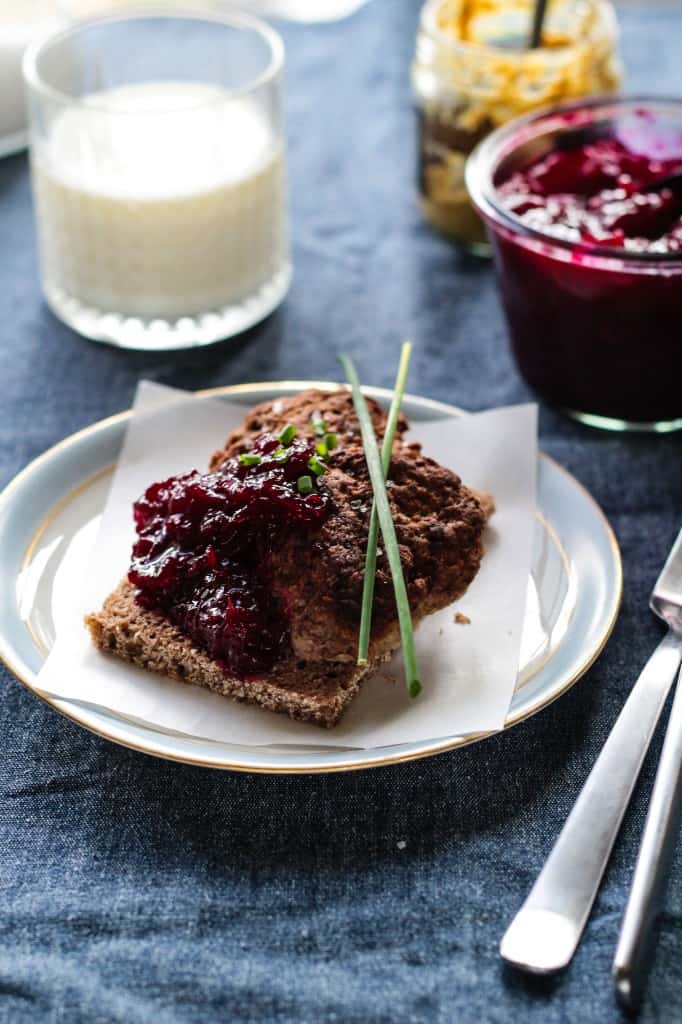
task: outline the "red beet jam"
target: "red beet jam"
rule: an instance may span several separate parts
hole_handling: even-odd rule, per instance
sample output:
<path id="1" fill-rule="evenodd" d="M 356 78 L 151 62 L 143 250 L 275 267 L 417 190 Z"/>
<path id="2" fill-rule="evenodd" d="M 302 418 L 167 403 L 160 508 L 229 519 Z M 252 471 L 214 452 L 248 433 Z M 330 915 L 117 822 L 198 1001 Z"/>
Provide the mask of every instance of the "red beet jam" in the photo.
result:
<path id="1" fill-rule="evenodd" d="M 498 130 L 508 147 L 478 159 L 482 182 L 490 167 L 493 200 L 481 207 L 486 219 L 515 359 L 526 382 L 540 397 L 587 422 L 603 426 L 666 430 L 682 426 L 682 204 L 678 191 L 647 192 L 648 185 L 682 171 L 682 103 L 652 101 L 650 108 L 634 101 L 613 100 L 601 108 L 597 102 L 559 114 L 538 115 L 531 128 L 519 129 L 517 150 L 508 144 L 511 127 Z M 478 182 L 471 173 L 474 192 Z"/>
<path id="2" fill-rule="evenodd" d="M 552 236 L 587 245 L 613 246 L 635 252 L 682 253 L 682 199 L 668 188 L 658 192 L 647 191 L 647 187 L 673 174 L 682 173 L 682 158 L 662 159 L 632 152 L 617 138 L 604 138 L 568 149 L 560 149 L 537 160 L 528 167 L 514 173 L 498 187 L 498 194 L 503 207 L 530 227 Z"/>
<path id="3" fill-rule="evenodd" d="M 324 489 L 314 484 L 312 493 L 301 494 L 296 483 L 302 476 L 315 480 L 308 463 L 315 454 L 315 445 L 297 437 L 285 447 L 274 435 L 263 435 L 256 441 L 251 454 L 261 457 L 257 465 L 243 465 L 238 458 L 231 458 L 214 473 L 201 474 L 196 471 L 151 485 L 133 507 L 138 539 L 133 549 L 129 580 L 137 589 L 137 600 L 143 607 L 161 612 L 230 673 L 242 677 L 266 673 L 289 649 L 289 634 L 285 613 L 270 591 L 268 577 L 268 555 L 286 530 L 312 530 L 322 524 L 331 512 L 331 501 Z"/>

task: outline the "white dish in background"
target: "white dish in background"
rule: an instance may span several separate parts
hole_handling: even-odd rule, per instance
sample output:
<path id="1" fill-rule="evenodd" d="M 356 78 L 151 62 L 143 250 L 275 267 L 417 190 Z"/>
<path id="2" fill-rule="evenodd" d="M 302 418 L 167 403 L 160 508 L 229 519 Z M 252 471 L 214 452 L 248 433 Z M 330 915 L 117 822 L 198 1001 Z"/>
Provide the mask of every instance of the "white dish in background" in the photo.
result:
<path id="1" fill-rule="evenodd" d="M 56 0 L 0 0 L 0 158 L 7 156 L 25 149 L 28 143 L 27 116 L 22 73 L 22 62 L 24 51 L 33 40 L 51 30 L 56 30 L 63 20 L 58 11 Z"/>
<path id="2" fill-rule="evenodd" d="M 60 580 L 81 562 L 93 539 L 129 414 L 124 412 L 73 435 L 38 458 L 11 483 L 0 497 L 0 562 L 5 568 L 5 578 L 16 582 L 0 594 L 0 656 L 19 679 L 33 691 L 35 679 L 59 628 L 54 609 L 59 607 Z M 536 713 L 566 690 L 587 670 L 606 642 L 618 613 L 622 579 L 620 557 L 615 539 L 599 507 L 573 477 L 544 455 L 538 465 L 538 515 L 519 678 L 505 727 Z M 104 737 L 148 754 L 211 767 L 274 773 L 319 772 L 370 767 L 423 757 L 475 741 L 483 736 L 454 736 L 443 739 L 366 749 L 248 747 L 185 736 L 163 730 L 83 702 L 52 699 L 48 702 L 68 717 Z M 315 382 L 283 382 L 216 389 L 206 394 L 223 395 L 248 406 L 280 394 L 289 394 L 308 386 L 335 387 Z M 444 404 L 406 395 L 404 409 L 412 424 L 457 415 L 458 410 Z M 366 393 L 384 401 L 391 396 L 386 390 L 366 388 Z"/>

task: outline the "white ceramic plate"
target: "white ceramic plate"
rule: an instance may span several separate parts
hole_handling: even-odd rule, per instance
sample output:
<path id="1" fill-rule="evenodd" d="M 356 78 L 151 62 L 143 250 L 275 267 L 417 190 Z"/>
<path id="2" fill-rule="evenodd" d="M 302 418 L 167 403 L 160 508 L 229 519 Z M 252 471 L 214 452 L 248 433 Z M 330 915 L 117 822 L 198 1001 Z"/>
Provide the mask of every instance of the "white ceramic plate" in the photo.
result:
<path id="1" fill-rule="evenodd" d="M 0 495 L 0 563 L 4 582 L 0 595 L 0 658 L 29 689 L 34 690 L 36 676 L 55 639 L 55 609 L 59 608 L 60 581 L 82 561 L 94 537 L 130 412 L 101 421 L 65 440 L 31 463 Z M 614 625 L 620 603 L 622 578 L 619 550 L 610 527 L 596 503 L 575 479 L 547 456 L 540 456 L 538 470 L 538 515 L 518 683 L 506 723 L 506 728 L 536 713 L 567 690 L 584 673 L 600 653 Z M 449 738 L 363 750 L 322 748 L 282 749 L 233 745 L 176 735 L 83 702 L 54 699 L 49 703 L 61 713 L 105 738 L 143 752 L 188 763 L 226 769 L 277 773 L 316 772 L 366 768 L 426 756 L 482 739 L 483 735 Z M 310 386 L 334 388 L 332 384 L 313 382 L 284 382 L 221 388 L 203 394 L 224 395 L 247 406 Z M 455 407 L 407 395 L 403 407 L 412 424 L 457 415 Z M 365 392 L 386 403 L 391 392 L 367 388 Z"/>

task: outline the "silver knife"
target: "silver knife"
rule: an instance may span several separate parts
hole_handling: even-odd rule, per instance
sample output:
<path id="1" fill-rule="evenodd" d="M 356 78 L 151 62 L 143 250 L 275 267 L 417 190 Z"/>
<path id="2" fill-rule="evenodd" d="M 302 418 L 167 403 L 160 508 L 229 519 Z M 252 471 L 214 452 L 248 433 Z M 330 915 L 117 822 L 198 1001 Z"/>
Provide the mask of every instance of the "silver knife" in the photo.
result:
<path id="1" fill-rule="evenodd" d="M 651 595 L 650 608 L 668 624 L 668 632 L 649 660 L 632 690 L 532 890 L 502 939 L 500 951 L 503 958 L 515 966 L 532 973 L 545 974 L 561 970 L 570 962 L 580 939 L 653 733 L 682 659 L 682 529 Z"/>

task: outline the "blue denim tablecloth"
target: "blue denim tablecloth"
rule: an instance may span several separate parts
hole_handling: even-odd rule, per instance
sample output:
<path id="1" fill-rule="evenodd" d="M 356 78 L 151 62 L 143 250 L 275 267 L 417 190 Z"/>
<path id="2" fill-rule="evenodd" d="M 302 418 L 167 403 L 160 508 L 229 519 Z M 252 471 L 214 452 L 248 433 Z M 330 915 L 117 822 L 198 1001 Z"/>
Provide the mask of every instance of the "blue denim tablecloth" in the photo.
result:
<path id="1" fill-rule="evenodd" d="M 657 736 L 581 948 L 570 970 L 558 980 L 535 984 L 504 970 L 496 952 L 499 938 L 534 879 L 639 669 L 660 635 L 646 608 L 647 594 L 682 518 L 682 448 L 677 437 L 633 438 L 592 433 L 544 409 L 541 418 L 541 444 L 591 489 L 611 519 L 623 548 L 626 586 L 622 614 L 607 650 L 586 678 L 547 711 L 503 736 L 429 761 L 345 776 L 288 778 L 219 773 L 165 763 L 108 744 L 56 715 L 1 669 L 0 707 L 0 1020 L 12 1022 L 124 1022 L 132 1024 L 226 1021 L 319 1022 L 452 1022 L 553 1024 L 619 1021 L 611 992 L 610 965 L 661 739 Z M 192 356 L 135 356 L 88 343 L 58 324 L 40 303 L 25 157 L 0 161 L 0 485 L 49 445 L 84 425 L 128 406 L 139 376 L 190 388 L 246 381 L 338 377 L 337 349 L 353 354 L 367 383 L 391 384 L 397 342 L 407 334 L 418 342 L 409 389 L 477 409 L 528 398 L 510 361 L 490 266 L 462 258 L 421 223 L 413 202 L 414 140 L 408 73 L 418 7 L 407 0 L 376 0 L 336 25 L 282 26 L 288 53 L 288 104 L 295 282 L 279 314 L 241 340 Z M 621 10 L 629 87 L 662 94 L 682 91 L 682 9 L 643 6 Z M 643 1021 L 682 1022 L 682 852 L 678 850 Z"/>

